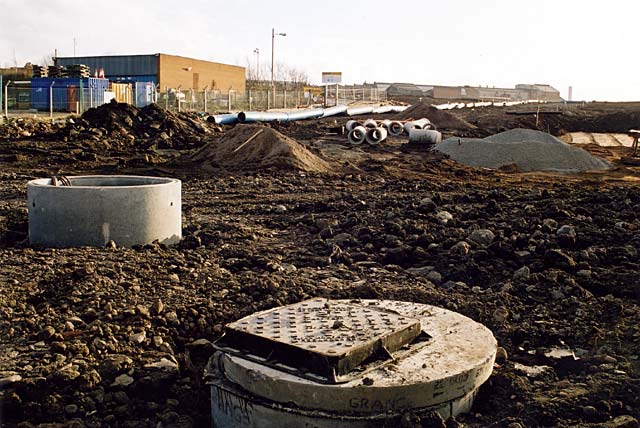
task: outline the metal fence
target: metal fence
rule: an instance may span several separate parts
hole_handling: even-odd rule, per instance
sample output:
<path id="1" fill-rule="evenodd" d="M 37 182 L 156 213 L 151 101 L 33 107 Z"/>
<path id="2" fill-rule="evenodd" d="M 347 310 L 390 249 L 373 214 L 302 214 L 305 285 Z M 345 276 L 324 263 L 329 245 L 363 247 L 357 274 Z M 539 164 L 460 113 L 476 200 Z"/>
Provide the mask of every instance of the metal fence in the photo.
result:
<path id="1" fill-rule="evenodd" d="M 114 88 L 105 80 L 99 87 L 93 82 L 85 82 L 77 79 L 73 84 L 52 81 L 45 84 L 37 84 L 32 81 L 3 81 L 0 75 L 0 106 L 4 117 L 37 116 L 47 116 L 52 117 L 56 115 L 81 114 L 89 109 L 109 102 L 114 98 L 118 101 L 125 101 L 138 107 L 142 107 L 156 101 L 156 95 L 154 87 L 136 88 L 125 91 L 114 92 Z"/>
<path id="2" fill-rule="evenodd" d="M 210 113 L 224 111 L 255 110 L 282 109 L 293 109 L 307 106 L 323 101 L 302 90 L 249 90 L 242 92 L 231 90 L 225 93 L 218 90 L 197 91 L 193 90 L 170 91 L 158 94 L 158 104 L 168 110 L 175 111 L 194 111 Z"/>
<path id="3" fill-rule="evenodd" d="M 53 116 L 57 114 L 82 114 L 90 108 L 105 104 L 113 98 L 120 102 L 125 102 L 141 107 L 151 102 L 155 102 L 170 111 L 192 111 L 213 113 L 217 112 L 246 110 L 253 111 L 276 109 L 284 110 L 309 107 L 313 105 L 329 106 L 365 102 L 386 102 L 386 93 L 378 90 L 374 87 L 333 85 L 325 86 L 321 92 L 318 88 L 282 89 L 250 89 L 241 92 L 231 90 L 224 92 L 217 90 L 172 90 L 158 94 L 155 87 L 141 100 L 137 89 L 129 90 L 123 84 L 104 82 L 98 87 L 95 82 L 89 82 L 85 85 L 76 79 L 73 84 L 52 82 L 44 84 L 37 84 L 33 81 L 14 82 L 10 81 L 2 83 L 0 75 L 0 105 L 5 117 L 30 115 Z"/>
<path id="4" fill-rule="evenodd" d="M 375 87 L 368 85 L 327 85 L 324 89 L 325 106 L 329 107 L 342 104 L 346 104 L 362 102 L 382 102 L 387 101 L 386 91 L 382 91 Z"/>

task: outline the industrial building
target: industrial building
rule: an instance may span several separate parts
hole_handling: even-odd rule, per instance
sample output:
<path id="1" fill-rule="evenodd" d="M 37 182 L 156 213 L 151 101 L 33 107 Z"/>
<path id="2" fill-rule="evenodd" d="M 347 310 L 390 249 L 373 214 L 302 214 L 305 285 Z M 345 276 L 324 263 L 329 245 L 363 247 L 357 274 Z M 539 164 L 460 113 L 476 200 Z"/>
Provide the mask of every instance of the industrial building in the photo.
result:
<path id="1" fill-rule="evenodd" d="M 408 102 L 414 102 L 419 101 L 423 98 L 430 98 L 438 100 L 477 101 L 508 101 L 541 100 L 553 102 L 559 102 L 563 101 L 558 90 L 549 85 L 543 84 L 519 84 L 514 88 L 476 87 L 470 86 L 421 85 L 409 83 L 375 83 L 376 86 L 385 88 L 387 97 L 396 100 Z"/>
<path id="2" fill-rule="evenodd" d="M 206 89 L 226 92 L 230 90 L 244 92 L 246 87 L 246 72 L 244 67 L 219 63 L 172 55 L 159 53 L 142 55 L 92 56 L 76 57 L 60 57 L 54 59 L 56 66 L 70 66 L 76 64 L 83 64 L 89 66 L 91 75 L 100 70 L 104 70 L 104 76 L 111 81 L 122 82 L 153 82 L 162 91 L 174 89 L 189 90 L 187 89 L 202 90 Z"/>

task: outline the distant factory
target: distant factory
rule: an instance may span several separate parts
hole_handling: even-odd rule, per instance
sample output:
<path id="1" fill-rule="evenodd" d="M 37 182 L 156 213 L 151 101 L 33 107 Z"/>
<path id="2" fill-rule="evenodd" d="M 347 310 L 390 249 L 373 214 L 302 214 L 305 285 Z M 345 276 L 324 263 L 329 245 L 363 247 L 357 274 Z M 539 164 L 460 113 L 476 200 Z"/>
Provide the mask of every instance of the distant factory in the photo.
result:
<path id="1" fill-rule="evenodd" d="M 552 102 L 564 102 L 558 90 L 547 84 L 519 84 L 512 88 L 479 87 L 467 86 L 422 85 L 407 83 L 374 83 L 378 90 L 386 91 L 387 97 L 414 103 L 417 99 L 430 98 L 435 100 L 480 101 L 492 101 L 497 102 L 508 101 L 538 100 Z"/>
<path id="2" fill-rule="evenodd" d="M 152 82 L 160 91 L 175 90 L 179 89 L 200 91 L 206 89 L 210 90 L 233 91 L 244 92 L 246 87 L 246 72 L 244 67 L 160 53 L 154 54 L 132 55 L 65 57 L 54 58 L 55 65 L 69 67 L 78 64 L 82 64 L 88 67 L 90 74 L 95 75 L 103 71 L 103 76 L 113 82 L 131 83 L 138 82 Z"/>

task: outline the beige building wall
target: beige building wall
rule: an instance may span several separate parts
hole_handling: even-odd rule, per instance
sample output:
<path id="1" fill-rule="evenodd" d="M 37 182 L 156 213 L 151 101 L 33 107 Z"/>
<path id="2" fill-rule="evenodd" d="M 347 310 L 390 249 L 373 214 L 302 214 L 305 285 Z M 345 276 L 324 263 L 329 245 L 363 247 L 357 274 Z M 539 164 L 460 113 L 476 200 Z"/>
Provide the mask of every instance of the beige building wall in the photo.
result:
<path id="1" fill-rule="evenodd" d="M 167 88 L 174 88 L 202 90 L 206 87 L 208 90 L 217 89 L 224 93 L 228 92 L 230 89 L 244 93 L 246 86 L 246 72 L 245 67 L 224 64 L 165 54 L 159 54 L 158 59 L 158 79 L 160 91 L 164 91 Z"/>

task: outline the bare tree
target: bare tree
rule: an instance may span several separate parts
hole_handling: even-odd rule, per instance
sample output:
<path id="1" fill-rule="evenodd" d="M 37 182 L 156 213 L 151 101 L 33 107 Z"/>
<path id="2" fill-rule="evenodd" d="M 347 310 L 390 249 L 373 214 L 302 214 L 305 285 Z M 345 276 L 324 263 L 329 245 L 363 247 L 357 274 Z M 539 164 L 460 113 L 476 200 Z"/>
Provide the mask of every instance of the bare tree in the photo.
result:
<path id="1" fill-rule="evenodd" d="M 53 55 L 49 54 L 47 54 L 42 57 L 39 65 L 44 66 L 49 66 L 54 65 L 54 59 Z"/>

